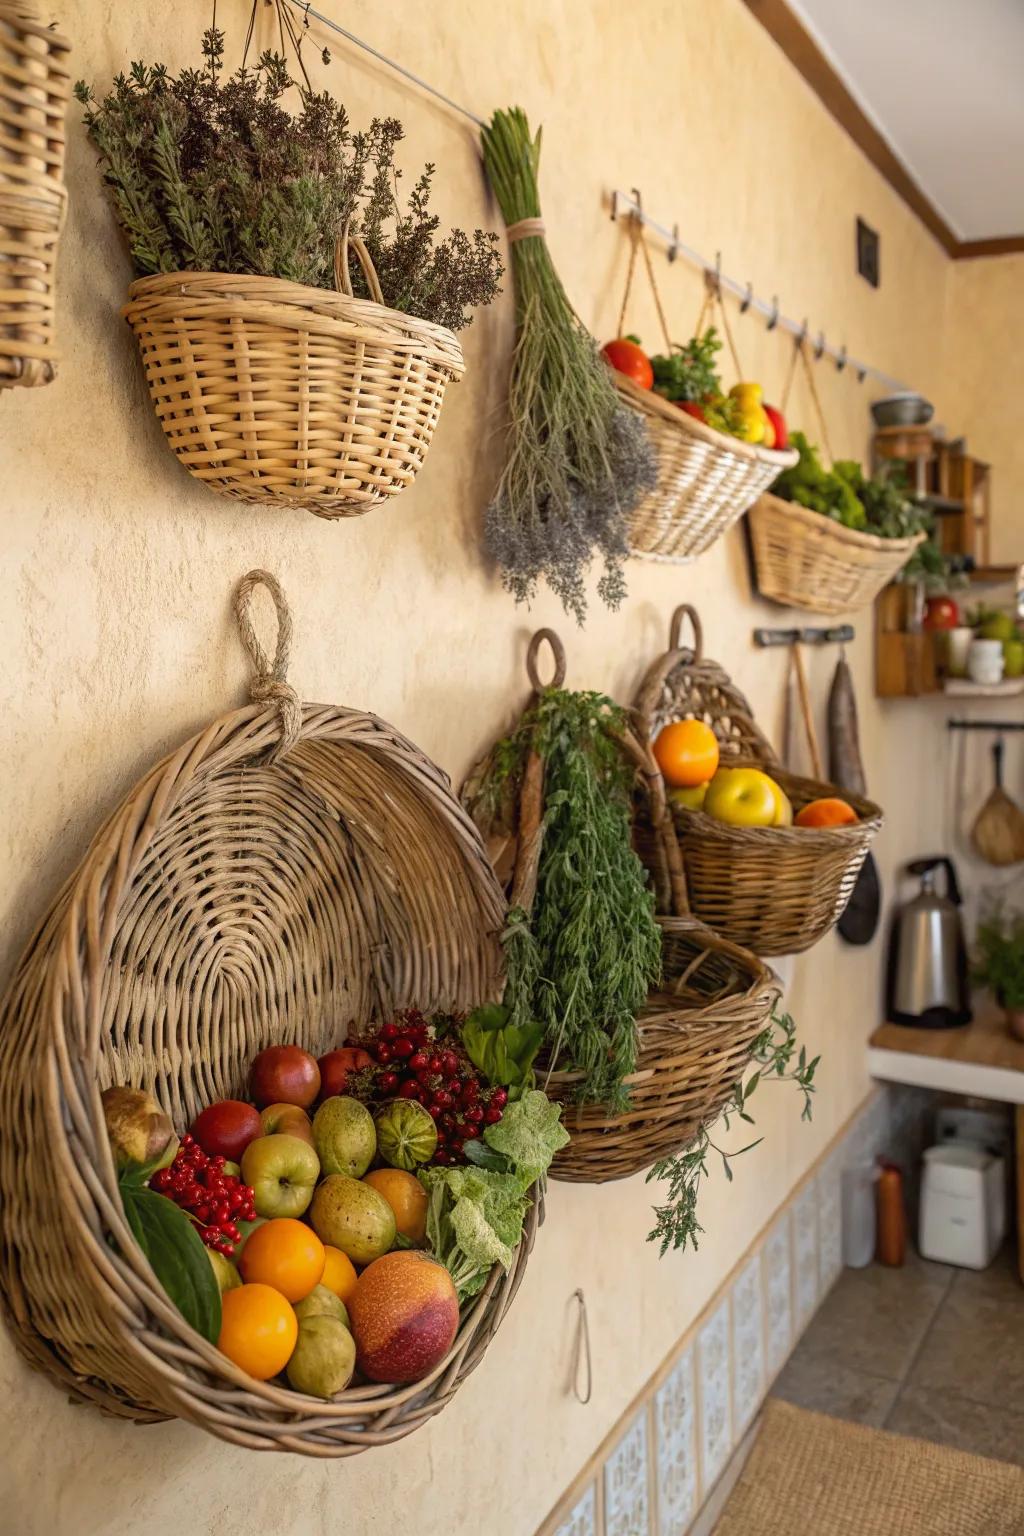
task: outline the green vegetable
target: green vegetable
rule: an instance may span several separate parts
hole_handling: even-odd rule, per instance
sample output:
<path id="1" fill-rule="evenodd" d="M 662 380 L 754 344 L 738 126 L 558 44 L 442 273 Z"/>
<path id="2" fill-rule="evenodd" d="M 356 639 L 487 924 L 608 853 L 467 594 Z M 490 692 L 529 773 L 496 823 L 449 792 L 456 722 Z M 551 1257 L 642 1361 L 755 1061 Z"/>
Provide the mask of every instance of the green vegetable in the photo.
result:
<path id="1" fill-rule="evenodd" d="M 1024 1009 L 1024 914 L 1011 912 L 997 905 L 990 908 L 978 926 L 976 937 L 976 961 L 973 978 L 977 984 L 988 988 L 1005 1008 Z"/>
<path id="2" fill-rule="evenodd" d="M 221 1328 L 221 1294 L 203 1243 L 187 1214 L 166 1197 L 148 1189 L 141 1182 L 142 1170 L 137 1168 L 123 1174 L 119 1186 L 126 1219 L 139 1247 L 148 1260 L 159 1283 L 190 1326 L 211 1343 L 216 1343 Z"/>
<path id="3" fill-rule="evenodd" d="M 508 1103 L 500 1121 L 485 1128 L 483 1138 L 488 1148 L 504 1157 L 509 1168 L 526 1189 L 545 1174 L 556 1152 L 569 1143 L 569 1134 L 561 1123 L 559 1106 L 548 1099 L 545 1093 L 539 1090 L 529 1090 L 519 1099 Z"/>
<path id="4" fill-rule="evenodd" d="M 429 1194 L 425 1233 L 430 1251 L 449 1271 L 456 1288 L 460 1305 L 482 1289 L 494 1264 L 499 1262 L 507 1272 L 513 1261 L 529 1204 L 521 1181 L 515 1175 L 470 1167 L 432 1167 L 420 1170 L 418 1176 Z"/>
<path id="5" fill-rule="evenodd" d="M 533 1081 L 532 1064 L 544 1037 L 544 1026 L 536 1021 L 521 1025 L 512 1022 L 509 1007 L 493 1004 L 480 1007 L 470 1014 L 461 1031 L 462 1043 L 471 1061 L 487 1078 L 489 1082 L 512 1088 L 522 1088 Z"/>
<path id="6" fill-rule="evenodd" d="M 654 391 L 673 402 L 702 402 L 708 397 L 722 397 L 723 391 L 715 359 L 722 346 L 714 327 L 709 327 L 702 335 L 697 336 L 667 355 L 662 354 L 651 357 L 651 362 L 654 373 Z"/>
<path id="7" fill-rule="evenodd" d="M 866 523 L 866 513 L 846 473 L 841 473 L 839 464 L 834 471 L 826 470 L 820 460 L 818 449 L 810 445 L 804 433 L 794 431 L 791 435 L 791 446 L 797 449 L 799 456 L 797 465 L 782 472 L 772 486 L 772 492 L 778 496 L 828 517 L 852 529 L 863 529 Z"/>

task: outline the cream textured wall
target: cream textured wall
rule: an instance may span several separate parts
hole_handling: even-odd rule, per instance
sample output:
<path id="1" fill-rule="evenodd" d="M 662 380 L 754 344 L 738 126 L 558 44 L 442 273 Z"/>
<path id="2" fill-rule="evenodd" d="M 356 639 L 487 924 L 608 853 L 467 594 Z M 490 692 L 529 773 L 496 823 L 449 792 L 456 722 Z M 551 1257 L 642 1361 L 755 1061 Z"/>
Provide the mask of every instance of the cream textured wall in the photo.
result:
<path id="1" fill-rule="evenodd" d="M 413 736 L 457 778 L 521 702 L 523 651 L 532 626 L 555 623 L 570 645 L 570 682 L 628 697 L 682 598 L 700 605 L 710 649 L 745 687 L 770 733 L 780 725 L 784 657 L 753 650 L 751 627 L 788 619 L 752 598 L 739 529 L 690 569 L 632 563 L 629 604 L 616 616 L 594 607 L 589 628 L 577 634 L 545 593 L 530 614 L 517 610 L 479 558 L 479 516 L 498 469 L 500 408 L 512 333 L 508 295 L 467 333 L 468 376 L 450 395 L 433 451 L 413 492 L 364 518 L 333 525 L 300 513 L 251 510 L 208 494 L 175 465 L 152 415 L 131 338 L 118 316 L 129 271 L 74 107 L 70 114 L 70 215 L 60 268 L 61 376 L 53 387 L 0 401 L 6 510 L 2 590 L 2 940 L 4 973 L 101 819 L 157 756 L 244 695 L 245 673 L 228 606 L 235 579 L 256 564 L 278 573 L 295 609 L 293 680 L 306 697 L 369 706 Z M 460 1531 L 527 1536 L 866 1089 L 863 1042 L 878 1018 L 880 949 L 849 950 L 832 937 L 796 964 L 789 997 L 809 1049 L 824 1053 L 814 1125 L 800 1125 L 796 1094 L 767 1087 L 757 1095 L 763 1145 L 739 1164 L 732 1187 L 715 1178 L 704 1198 L 701 1252 L 660 1260 L 645 1240 L 652 1191 L 640 1181 L 604 1188 L 552 1187 L 547 1223 L 516 1306 L 482 1367 L 439 1421 L 396 1447 L 336 1465 L 231 1450 L 181 1423 L 138 1429 L 68 1404 L 48 1381 L 27 1371 L 1 1334 L 4 1459 L 0 1527 L 16 1536 L 131 1536 L 369 1533 L 413 1525 L 420 1536 Z M 601 201 L 611 187 L 640 184 L 651 211 L 681 221 L 683 235 L 840 340 L 949 407 L 939 360 L 948 266 L 938 248 L 831 121 L 738 1 L 523 0 L 498 10 L 477 0 L 442 5 L 323 0 L 345 23 L 482 113 L 518 100 L 545 129 L 543 196 L 555 258 L 581 313 L 602 337 L 614 327 L 626 250 Z M 935 841 L 940 817 L 933 787 L 943 738 L 929 705 L 880 708 L 871 697 L 869 615 L 861 614 L 853 653 L 870 785 L 889 813 L 878 851 L 883 871 Z M 465 224 L 494 223 L 468 128 L 369 61 L 332 43 L 334 64 L 320 75 L 360 120 L 397 113 L 408 127 L 407 166 L 437 160 L 440 212 Z M 192 63 L 210 5 L 116 7 L 110 0 L 52 0 L 57 21 L 75 40 L 74 70 L 102 85 L 132 57 Z M 850 376 L 822 381 L 837 452 L 863 452 L 868 434 L 867 394 Z M 589 1298 L 595 1369 L 594 1398 L 584 1410 L 566 1393 L 574 1287 Z M 777 392 L 785 364 L 784 342 L 746 320 L 736 325 L 747 372 Z M 878 294 L 854 276 L 853 231 L 856 213 L 883 232 L 886 282 Z M 689 335 L 701 292 L 693 270 L 657 265 L 677 334 Z M 249 6 L 222 0 L 219 15 L 239 43 Z M 835 656 L 811 657 L 813 688 L 823 698 Z M 654 316 L 646 300 L 631 322 L 653 340 Z"/>

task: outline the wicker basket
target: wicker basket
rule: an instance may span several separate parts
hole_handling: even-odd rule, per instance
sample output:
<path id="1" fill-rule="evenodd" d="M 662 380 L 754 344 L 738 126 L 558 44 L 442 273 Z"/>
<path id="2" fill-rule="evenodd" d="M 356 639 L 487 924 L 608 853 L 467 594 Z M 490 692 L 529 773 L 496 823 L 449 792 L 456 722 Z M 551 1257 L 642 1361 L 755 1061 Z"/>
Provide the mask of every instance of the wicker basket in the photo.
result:
<path id="1" fill-rule="evenodd" d="M 0 113 L 4 125 L 0 140 L 0 388 L 46 385 L 55 377 L 54 274 L 59 236 L 64 220 L 67 196 L 64 184 L 64 116 L 71 86 L 64 60 L 70 46 L 66 39 L 41 22 L 35 0 L 0 0 Z"/>
<path id="2" fill-rule="evenodd" d="M 578 1075 L 554 1071 L 543 1083 L 548 1094 L 567 1103 L 562 1117 L 571 1139 L 552 1162 L 551 1177 L 570 1182 L 601 1183 L 637 1174 L 688 1146 L 702 1126 L 717 1117 L 749 1063 L 752 1044 L 767 1025 L 781 989 L 774 975 L 747 951 L 720 938 L 694 920 L 662 918 L 665 987 L 650 996 L 647 1008 L 636 1021 L 639 1037 L 638 1071 L 629 1078 L 631 1106 L 624 1113 L 612 1113 L 597 1105 L 570 1107 Z"/>
<path id="3" fill-rule="evenodd" d="M 664 837 L 656 832 L 658 813 L 641 778 L 634 827 L 636 850 L 651 871 L 660 912 L 690 912 L 716 932 L 764 957 L 800 952 L 810 947 L 832 928 L 844 910 L 871 843 L 883 820 L 878 805 L 831 785 L 785 772 L 754 721 L 751 706 L 718 664 L 702 659 L 702 632 L 695 610 L 684 604 L 673 614 L 669 650 L 650 666 L 633 706 L 636 733 L 645 751 L 668 721 L 691 717 L 704 719 L 716 733 L 723 759 L 731 766 L 755 765 L 769 774 L 784 790 L 797 810 L 818 797 L 837 796 L 849 802 L 860 818 L 856 824 L 830 828 L 742 827 L 723 823 L 702 812 L 675 808 L 675 822 L 686 879 L 682 885 L 666 858 Z M 681 624 L 687 616 L 694 626 L 694 648 L 681 647 Z"/>
<path id="4" fill-rule="evenodd" d="M 365 246 L 355 237 L 351 239 L 376 302 L 352 297 L 346 238 L 341 240 L 336 263 L 337 292 L 257 276 L 178 272 L 147 277 L 132 283 L 123 313 L 137 336 L 153 405 L 172 449 L 187 470 L 217 492 L 246 502 L 298 506 L 327 518 L 357 515 L 411 485 L 423 461 L 438 420 L 447 383 L 465 371 L 461 346 L 449 330 L 386 308 Z"/>
<path id="5" fill-rule="evenodd" d="M 922 532 L 905 539 L 889 539 L 847 528 L 824 516 L 770 494 L 763 494 L 748 513 L 748 527 L 757 588 L 761 595 L 781 604 L 831 616 L 846 614 L 868 606 L 901 571 L 926 535 Z"/>
<path id="6" fill-rule="evenodd" d="M 614 379 L 621 399 L 642 416 L 658 459 L 658 485 L 631 514 L 628 538 L 631 554 L 671 563 L 688 563 L 704 552 L 741 517 L 759 495 L 785 470 L 797 462 L 796 451 L 777 452 L 752 445 L 712 429 L 653 392 L 642 390 L 619 373 Z"/>
<path id="7" fill-rule="evenodd" d="M 240 622 L 257 664 L 254 705 L 217 719 L 148 773 L 101 830 L 24 954 L 0 1016 L 0 1074 L 5 1118 L 18 1129 L 0 1145 L 4 1224 L 0 1279 L 10 1325 L 24 1354 L 75 1395 L 139 1421 L 176 1415 L 238 1445 L 338 1457 L 399 1439 L 439 1411 L 479 1361 L 519 1285 L 542 1209 L 537 1200 L 510 1274 L 497 1267 L 463 1316 L 452 1350 L 430 1375 L 411 1386 L 362 1385 L 328 1403 L 252 1379 L 191 1330 L 160 1288 L 125 1223 L 99 1099 L 111 1081 L 146 1085 L 182 1126 L 209 1100 L 243 1091 L 248 1061 L 267 1042 L 287 1039 L 319 1052 L 343 1038 L 348 1028 L 413 1004 L 436 1010 L 470 1005 L 497 992 L 504 903 L 477 834 L 440 770 L 385 723 L 366 713 L 327 705 L 300 705 L 285 681 L 288 623 L 284 607 L 277 658 L 270 666 L 247 622 L 248 593 L 261 580 L 282 604 L 274 578 L 255 571 L 239 588 Z"/>

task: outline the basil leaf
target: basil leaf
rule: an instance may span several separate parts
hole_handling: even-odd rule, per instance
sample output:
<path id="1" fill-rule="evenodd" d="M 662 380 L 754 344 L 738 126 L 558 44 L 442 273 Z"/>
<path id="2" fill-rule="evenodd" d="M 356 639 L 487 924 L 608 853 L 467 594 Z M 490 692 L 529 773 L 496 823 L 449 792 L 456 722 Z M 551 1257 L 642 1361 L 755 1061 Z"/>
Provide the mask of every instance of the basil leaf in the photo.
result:
<path id="1" fill-rule="evenodd" d="M 189 1324 L 208 1341 L 216 1344 L 221 1328 L 221 1301 L 220 1290 L 202 1241 L 189 1217 L 169 1199 L 146 1188 L 139 1188 L 132 1182 L 122 1182 L 121 1193 L 126 1219 L 139 1246 L 169 1298 Z"/>

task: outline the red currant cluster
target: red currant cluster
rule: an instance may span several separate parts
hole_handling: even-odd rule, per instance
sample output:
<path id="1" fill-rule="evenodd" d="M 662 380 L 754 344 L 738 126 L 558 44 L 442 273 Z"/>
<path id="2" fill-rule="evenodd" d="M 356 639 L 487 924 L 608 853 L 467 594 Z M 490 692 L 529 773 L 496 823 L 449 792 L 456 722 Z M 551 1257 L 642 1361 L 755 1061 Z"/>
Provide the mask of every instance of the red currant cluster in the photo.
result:
<path id="1" fill-rule="evenodd" d="M 381 1026 L 376 1034 L 359 1042 L 379 1065 L 372 1084 L 375 1098 L 406 1098 L 423 1104 L 437 1124 L 438 1142 L 433 1162 L 450 1166 L 461 1162 L 464 1143 L 480 1136 L 483 1127 L 500 1122 L 509 1095 L 503 1087 L 490 1087 L 474 1068 L 456 1035 L 439 1034 L 438 1027 L 414 1009 Z"/>
<path id="2" fill-rule="evenodd" d="M 241 1237 L 238 1220 L 251 1221 L 256 1217 L 253 1190 L 234 1175 L 224 1173 L 225 1157 L 208 1156 L 190 1134 L 185 1134 L 173 1162 L 169 1166 L 154 1173 L 150 1180 L 150 1187 L 168 1198 L 196 1219 L 201 1239 L 209 1247 L 230 1258 Z"/>

